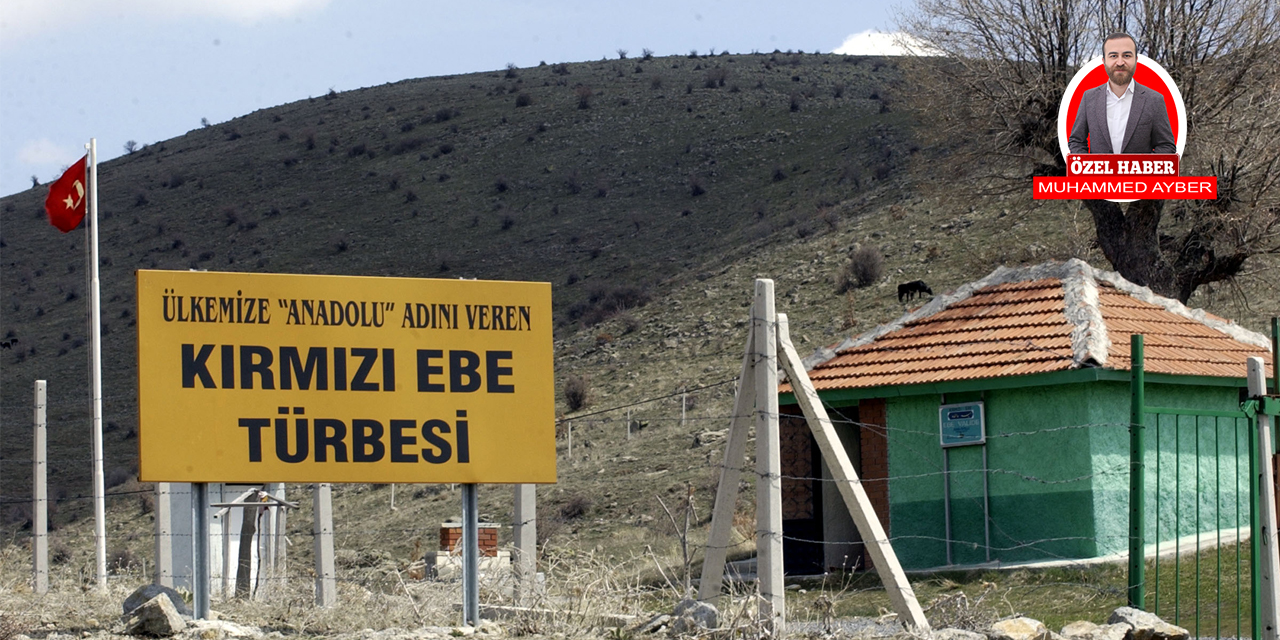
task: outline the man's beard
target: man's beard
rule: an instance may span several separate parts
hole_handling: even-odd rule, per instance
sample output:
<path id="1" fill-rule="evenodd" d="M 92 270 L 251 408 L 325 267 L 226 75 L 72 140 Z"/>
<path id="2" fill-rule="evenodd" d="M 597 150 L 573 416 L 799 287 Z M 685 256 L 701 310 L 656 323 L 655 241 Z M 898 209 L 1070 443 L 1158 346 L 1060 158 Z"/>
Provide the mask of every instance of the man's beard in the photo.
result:
<path id="1" fill-rule="evenodd" d="M 1133 78 L 1133 70 L 1128 68 L 1124 69 L 1113 69 L 1109 75 L 1111 81 L 1118 86 L 1126 85 Z"/>

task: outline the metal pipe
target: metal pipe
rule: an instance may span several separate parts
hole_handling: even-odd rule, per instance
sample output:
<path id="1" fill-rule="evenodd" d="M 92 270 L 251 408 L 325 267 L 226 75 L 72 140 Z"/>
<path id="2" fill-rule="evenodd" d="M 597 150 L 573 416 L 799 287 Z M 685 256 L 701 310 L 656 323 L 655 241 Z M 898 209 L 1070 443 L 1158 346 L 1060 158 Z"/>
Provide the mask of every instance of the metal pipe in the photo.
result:
<path id="1" fill-rule="evenodd" d="M 463 556 L 463 623 L 473 626 L 478 626 L 480 621 L 479 610 L 478 565 L 478 512 L 477 485 L 472 483 L 462 484 L 463 516 L 462 548 Z"/>
<path id="2" fill-rule="evenodd" d="M 1145 559 L 1144 550 L 1145 481 L 1143 459 L 1145 450 L 1144 433 L 1145 428 L 1144 363 L 1143 337 L 1140 333 L 1131 336 L 1131 361 L 1130 472 L 1129 549 L 1129 563 L 1128 606 L 1143 610 L 1145 599 Z"/>
<path id="3" fill-rule="evenodd" d="M 991 560 L 990 514 L 988 462 L 988 455 L 987 444 L 982 444 L 983 472 L 984 500 L 984 529 L 986 557 L 986 562 Z"/>
<path id="4" fill-rule="evenodd" d="M 946 548 L 946 564 L 949 565 L 953 564 L 951 538 L 952 538 L 951 523 L 950 497 L 949 474 L 949 449 L 943 449 L 944 459 L 943 480 L 944 478 L 944 515 L 945 531 L 944 535 Z"/>
<path id="5" fill-rule="evenodd" d="M 192 483 L 193 550 L 194 554 L 192 587 L 195 619 L 210 619 L 210 561 L 207 483 Z"/>

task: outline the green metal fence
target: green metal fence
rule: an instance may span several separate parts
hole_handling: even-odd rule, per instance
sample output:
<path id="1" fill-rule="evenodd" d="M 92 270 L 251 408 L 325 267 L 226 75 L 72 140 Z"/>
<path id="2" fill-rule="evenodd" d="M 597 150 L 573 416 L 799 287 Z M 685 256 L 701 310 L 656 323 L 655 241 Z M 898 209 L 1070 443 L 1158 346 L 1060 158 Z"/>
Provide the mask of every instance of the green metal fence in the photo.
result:
<path id="1" fill-rule="evenodd" d="M 1257 452 L 1257 412 L 1274 410 L 1274 404 L 1248 400 L 1237 410 L 1213 410 L 1147 406 L 1142 335 L 1134 335 L 1131 343 L 1132 365 L 1129 603 L 1188 629 L 1195 638 L 1260 637 L 1258 547 L 1260 536 L 1258 465 L 1272 458 Z"/>

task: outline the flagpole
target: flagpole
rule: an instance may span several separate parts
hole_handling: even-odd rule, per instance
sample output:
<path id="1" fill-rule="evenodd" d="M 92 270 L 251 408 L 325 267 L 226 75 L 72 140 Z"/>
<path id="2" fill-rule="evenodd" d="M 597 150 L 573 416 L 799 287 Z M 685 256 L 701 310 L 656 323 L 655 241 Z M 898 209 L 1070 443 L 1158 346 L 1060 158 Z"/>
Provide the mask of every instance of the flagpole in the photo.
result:
<path id="1" fill-rule="evenodd" d="M 90 305 L 89 330 L 91 350 L 90 374 L 92 401 L 92 419 L 91 423 L 92 441 L 96 568 L 98 590 L 105 593 L 107 589 L 106 543 L 105 522 L 105 496 L 103 460 L 101 362 L 101 332 L 98 246 L 98 222 L 96 138 L 92 138 L 87 146 L 89 152 L 88 175 L 89 191 L 88 214 L 88 239 L 87 243 Z"/>

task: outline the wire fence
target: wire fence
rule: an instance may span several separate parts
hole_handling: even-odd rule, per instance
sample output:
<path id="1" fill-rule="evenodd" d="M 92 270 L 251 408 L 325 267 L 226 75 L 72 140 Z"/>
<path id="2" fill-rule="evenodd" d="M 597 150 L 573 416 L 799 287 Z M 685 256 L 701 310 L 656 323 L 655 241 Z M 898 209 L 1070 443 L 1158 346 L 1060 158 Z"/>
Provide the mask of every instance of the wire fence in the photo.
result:
<path id="1" fill-rule="evenodd" d="M 557 432 L 557 454 L 563 475 L 603 475 L 599 495 L 563 494 L 548 486 L 539 490 L 541 596 L 560 605 L 571 599 L 572 588 L 545 584 L 611 563 L 634 573 L 591 578 L 616 583 L 633 600 L 613 602 L 604 608 L 636 611 L 655 593 L 676 591 L 697 573 L 674 552 L 682 541 L 700 549 L 716 482 L 726 467 L 740 471 L 748 485 L 765 477 L 750 460 L 725 461 L 722 456 L 729 423 L 738 417 L 725 410 L 735 393 L 734 378 L 561 418 Z M 938 431 L 874 423 L 846 417 L 847 408 L 828 407 L 834 426 L 858 440 L 878 439 L 887 444 L 891 472 L 860 479 L 869 493 L 880 489 L 896 499 L 886 502 L 889 540 L 908 569 L 938 566 L 950 547 L 959 566 L 1056 561 L 1076 566 L 1120 553 L 1128 543 L 1123 510 L 1107 504 L 1081 508 L 1081 495 L 1122 493 L 1130 475 L 1126 449 L 1068 466 L 1043 452 L 1064 455 L 1072 441 L 1109 442 L 1127 439 L 1128 422 L 1095 422 L 987 433 L 987 447 L 1018 452 L 983 468 L 956 455 L 949 466 L 938 451 Z M 422 619 L 428 592 L 457 578 L 457 558 L 440 549 L 440 522 L 384 514 L 457 507 L 456 490 L 446 485 L 337 485 L 334 528 L 335 578 L 343 601 L 382 594 L 415 613 L 385 614 L 385 620 Z M 751 493 L 742 490 L 730 550 L 749 555 L 757 538 L 770 535 L 794 551 L 809 548 L 819 574 L 833 568 L 867 569 L 857 533 L 825 531 L 804 525 L 834 516 L 836 481 L 802 453 L 783 460 L 784 501 L 796 502 L 781 531 L 759 531 L 754 522 Z M 129 479 L 108 491 L 108 582 L 116 591 L 154 576 L 154 542 L 151 531 L 157 493 Z M 288 497 L 300 506 L 288 512 L 281 540 L 258 524 L 250 570 L 260 568 L 265 548 L 285 548 L 285 559 L 265 573 L 255 573 L 250 589 L 264 598 L 303 603 L 316 585 L 310 500 L 294 486 Z M 80 522 L 65 523 L 51 533 L 54 590 L 92 586 L 92 531 Z M 225 532 L 215 524 L 214 601 L 231 607 L 239 565 L 240 525 L 232 521 Z M 517 587 L 505 552 L 481 565 L 485 606 L 515 603 Z M 575 544 L 591 530 L 616 529 L 619 522 L 634 523 L 636 532 L 620 535 L 620 544 L 583 549 Z M 671 507 L 694 510 L 695 530 L 685 534 L 646 492 L 674 496 Z M 73 510 L 92 501 L 91 492 L 62 490 L 49 500 L 59 510 Z M 29 548 L 31 531 L 20 528 L 22 514 L 9 513 L 9 548 Z M 913 501 L 902 496 L 933 494 L 945 483 L 950 483 L 949 509 L 954 529 L 948 533 L 937 496 Z M 511 517 L 481 517 L 498 523 L 498 551 L 510 552 Z M 482 513 L 508 513 L 510 496 L 494 492 L 483 502 Z M 0 504 L 8 512 L 32 503 L 8 486 Z M 51 457 L 50 467 L 87 466 L 88 456 Z M 14 470 L 31 470 L 31 459 L 10 455 L 0 462 Z M 654 467 L 637 477 L 616 471 L 632 463 Z M 647 550 L 620 560 L 616 550 L 625 545 Z M 729 574 L 751 579 L 750 564 L 732 566 Z M 637 486 L 621 501 L 607 495 L 628 484 Z M 879 585 L 848 590 L 846 596 L 884 591 Z M 862 445 L 845 444 L 857 467 Z M 689 495 L 661 491 L 682 483 L 690 488 Z M 1205 545 L 1239 544 L 1210 534 Z M 783 413 L 803 433 L 802 418 Z M 990 483 L 988 495 L 979 490 L 985 480 Z M 459 598 L 446 590 L 447 602 Z"/>

